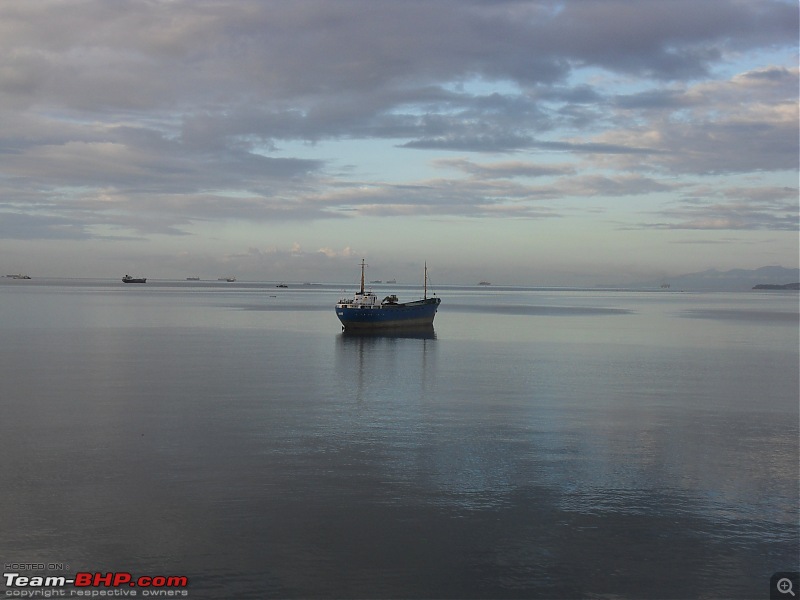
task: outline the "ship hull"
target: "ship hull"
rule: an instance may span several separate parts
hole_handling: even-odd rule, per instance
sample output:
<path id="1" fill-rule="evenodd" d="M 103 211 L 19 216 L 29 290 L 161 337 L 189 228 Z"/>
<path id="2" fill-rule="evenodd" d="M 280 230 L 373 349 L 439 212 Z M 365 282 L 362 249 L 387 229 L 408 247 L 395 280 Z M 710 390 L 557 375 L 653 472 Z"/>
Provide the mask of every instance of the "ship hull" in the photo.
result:
<path id="1" fill-rule="evenodd" d="M 335 309 L 337 315 L 345 331 L 381 330 L 388 329 L 410 329 L 431 327 L 440 302 L 440 298 L 429 298 L 429 299 L 400 304 L 386 304 L 375 306 L 363 306 L 338 304 Z"/>

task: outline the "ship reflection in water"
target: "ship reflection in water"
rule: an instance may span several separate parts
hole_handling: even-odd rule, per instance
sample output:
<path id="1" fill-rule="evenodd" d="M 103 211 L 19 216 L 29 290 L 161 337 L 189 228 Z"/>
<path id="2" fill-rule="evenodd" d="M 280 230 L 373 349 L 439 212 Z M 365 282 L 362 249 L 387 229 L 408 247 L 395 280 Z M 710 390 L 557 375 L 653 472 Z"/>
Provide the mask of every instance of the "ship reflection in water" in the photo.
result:
<path id="1" fill-rule="evenodd" d="M 434 327 L 432 326 L 425 326 L 392 330 L 343 330 L 339 337 L 348 341 L 353 341 L 367 339 L 383 339 L 387 340 L 400 339 L 436 339 L 436 333 Z"/>
<path id="2" fill-rule="evenodd" d="M 343 331 L 337 338 L 336 367 L 338 372 L 352 373 L 352 377 L 347 384 L 349 389 L 344 391 L 345 397 L 353 397 L 360 401 L 387 402 L 395 399 L 399 401 L 422 397 L 428 381 L 433 375 L 432 365 L 435 354 L 436 336 L 434 328 L 430 327 L 385 331 Z"/>

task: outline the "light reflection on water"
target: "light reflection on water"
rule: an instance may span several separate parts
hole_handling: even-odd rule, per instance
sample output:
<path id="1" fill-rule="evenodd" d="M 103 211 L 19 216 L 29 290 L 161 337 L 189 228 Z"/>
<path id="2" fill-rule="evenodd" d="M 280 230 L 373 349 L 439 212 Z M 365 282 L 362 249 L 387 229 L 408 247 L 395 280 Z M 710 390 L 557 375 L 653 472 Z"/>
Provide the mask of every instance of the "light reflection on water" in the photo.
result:
<path id="1" fill-rule="evenodd" d="M 793 568 L 798 554 L 798 332 L 788 315 L 796 310 L 796 296 L 663 294 L 461 290 L 444 299 L 433 331 L 374 337 L 343 335 L 331 308 L 339 289 L 290 290 L 284 296 L 260 288 L 137 288 L 41 286 L 27 292 L 2 286 L 0 369 L 6 415 L 0 430 L 4 454 L 0 508 L 6 519 L 0 541 L 5 560 L 64 560 L 79 569 L 187 573 L 192 597 L 665 597 L 763 597 L 771 572 Z"/>

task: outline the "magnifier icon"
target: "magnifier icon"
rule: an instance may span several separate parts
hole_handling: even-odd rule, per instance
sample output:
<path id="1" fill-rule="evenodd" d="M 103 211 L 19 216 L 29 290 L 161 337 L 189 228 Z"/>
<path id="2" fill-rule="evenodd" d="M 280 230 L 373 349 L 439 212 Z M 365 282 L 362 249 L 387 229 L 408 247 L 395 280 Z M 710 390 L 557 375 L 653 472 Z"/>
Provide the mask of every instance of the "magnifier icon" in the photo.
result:
<path id="1" fill-rule="evenodd" d="M 787 578 L 782 578 L 777 581 L 776 587 L 778 591 L 782 594 L 791 594 L 791 596 L 795 597 L 792 587 L 792 581 Z"/>

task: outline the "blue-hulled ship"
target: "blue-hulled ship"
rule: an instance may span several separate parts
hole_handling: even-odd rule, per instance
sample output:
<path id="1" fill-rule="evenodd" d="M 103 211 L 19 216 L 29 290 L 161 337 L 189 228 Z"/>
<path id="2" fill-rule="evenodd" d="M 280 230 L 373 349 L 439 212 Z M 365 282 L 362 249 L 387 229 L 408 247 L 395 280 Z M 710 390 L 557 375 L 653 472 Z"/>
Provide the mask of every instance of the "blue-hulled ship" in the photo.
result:
<path id="1" fill-rule="evenodd" d="M 427 265 L 425 265 L 424 288 L 423 299 L 400 303 L 396 295 L 388 295 L 380 301 L 372 291 L 365 291 L 364 280 L 365 262 L 362 258 L 360 289 L 352 298 L 341 299 L 335 306 L 335 310 L 345 332 L 389 329 L 432 328 L 434 318 L 441 301 L 437 296 L 427 298 Z"/>

